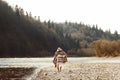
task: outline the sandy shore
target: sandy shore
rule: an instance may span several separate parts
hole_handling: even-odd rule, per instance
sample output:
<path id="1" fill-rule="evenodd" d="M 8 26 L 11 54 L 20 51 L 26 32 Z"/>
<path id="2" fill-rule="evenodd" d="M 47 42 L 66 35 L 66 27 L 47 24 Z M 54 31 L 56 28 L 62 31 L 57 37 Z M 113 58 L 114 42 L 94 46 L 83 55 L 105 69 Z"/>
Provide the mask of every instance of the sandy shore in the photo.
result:
<path id="1" fill-rule="evenodd" d="M 66 63 L 63 67 L 62 71 L 60 73 L 56 71 L 58 70 L 53 66 L 42 69 L 39 74 L 35 80 L 120 80 L 120 63 Z"/>

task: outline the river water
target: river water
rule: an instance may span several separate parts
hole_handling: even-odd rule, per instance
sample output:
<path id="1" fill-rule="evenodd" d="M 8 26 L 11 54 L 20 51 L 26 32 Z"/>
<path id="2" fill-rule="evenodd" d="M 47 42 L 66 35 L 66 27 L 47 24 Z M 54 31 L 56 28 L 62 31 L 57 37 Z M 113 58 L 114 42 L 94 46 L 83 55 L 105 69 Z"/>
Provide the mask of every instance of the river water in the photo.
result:
<path id="1" fill-rule="evenodd" d="M 51 66 L 54 64 L 52 63 L 53 57 L 48 57 L 50 58 L 46 57 L 44 58 L 0 58 L 0 67 L 36 67 L 36 69 L 33 74 L 34 75 L 32 75 L 28 78 L 27 79 L 27 80 L 31 80 L 35 78 L 40 70 L 44 67 Z M 68 63 L 120 63 L 120 58 L 119 57 L 115 58 L 105 58 L 91 57 L 68 57 Z"/>
<path id="2" fill-rule="evenodd" d="M 51 57 L 47 58 L 49 57 L 45 58 L 0 58 L 0 67 L 36 67 L 49 66 L 53 65 L 52 60 L 54 59 Z M 105 62 L 110 63 L 120 63 L 120 58 L 119 57 L 115 58 L 105 58 L 91 57 L 68 57 L 68 62 L 71 63 L 107 63 Z"/>

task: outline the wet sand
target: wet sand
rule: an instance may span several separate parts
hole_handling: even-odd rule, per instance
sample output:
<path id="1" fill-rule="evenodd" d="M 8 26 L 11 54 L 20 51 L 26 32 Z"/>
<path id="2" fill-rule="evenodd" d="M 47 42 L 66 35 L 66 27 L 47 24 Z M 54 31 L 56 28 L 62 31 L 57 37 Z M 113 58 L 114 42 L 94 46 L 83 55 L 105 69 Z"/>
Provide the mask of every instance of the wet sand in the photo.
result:
<path id="1" fill-rule="evenodd" d="M 45 68 L 42 69 L 39 73 L 35 80 L 120 80 L 120 63 L 66 63 L 63 67 L 63 68 L 61 72 L 57 72 L 57 69 L 53 66 Z"/>
<path id="2" fill-rule="evenodd" d="M 35 69 L 36 68 L 30 67 L 31 68 L 19 67 L 8 67 L 4 68 L 0 68 L 0 80 L 26 80 L 26 78 L 33 74 L 33 73 Z"/>

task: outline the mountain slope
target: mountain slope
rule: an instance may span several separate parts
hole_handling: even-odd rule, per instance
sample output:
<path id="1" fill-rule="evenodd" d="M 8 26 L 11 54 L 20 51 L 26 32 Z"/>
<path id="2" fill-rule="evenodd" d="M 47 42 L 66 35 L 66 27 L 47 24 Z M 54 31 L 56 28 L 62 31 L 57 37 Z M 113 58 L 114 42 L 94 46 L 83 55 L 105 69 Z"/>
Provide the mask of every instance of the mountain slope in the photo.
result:
<path id="1" fill-rule="evenodd" d="M 0 46 L 0 53 L 1 57 L 20 57 L 39 56 L 45 56 L 44 54 L 42 55 L 41 51 L 46 53 L 46 55 L 51 55 L 50 52 L 50 51 L 53 52 L 53 50 L 57 48 L 58 44 L 57 38 L 53 35 L 56 35 L 50 30 L 46 27 L 42 26 L 44 25 L 37 21 L 36 21 L 31 18 L 29 18 L 24 15 L 17 14 L 17 10 L 16 12 L 9 6 L 5 2 L 1 1 L 0 2 Z"/>
<path id="2" fill-rule="evenodd" d="M 109 31 L 104 32 L 102 29 L 98 29 L 97 25 L 92 27 L 91 26 L 79 23 L 73 23 L 69 22 L 61 23 L 56 23 L 49 20 L 50 21 L 46 22 L 47 21 L 41 22 L 38 16 L 37 20 L 36 17 L 34 19 L 31 15 L 33 14 L 29 13 L 29 15 L 26 11 L 26 15 L 23 9 L 16 6 L 14 9 L 9 6 L 8 5 L 6 2 L 0 0 L 0 57 L 38 57 L 49 56 L 53 56 L 56 49 L 59 47 L 63 48 L 68 54 L 76 55 L 78 56 L 77 52 L 78 54 L 80 51 L 80 57 L 82 53 L 82 55 L 85 55 L 83 51 L 83 50 L 86 51 L 86 49 L 90 51 L 92 49 L 87 49 L 90 48 L 90 44 L 97 39 L 105 38 L 111 40 L 116 40 L 120 38 L 120 35 L 115 32 L 115 34 L 113 34 Z M 92 54 L 93 56 L 93 51 Z"/>

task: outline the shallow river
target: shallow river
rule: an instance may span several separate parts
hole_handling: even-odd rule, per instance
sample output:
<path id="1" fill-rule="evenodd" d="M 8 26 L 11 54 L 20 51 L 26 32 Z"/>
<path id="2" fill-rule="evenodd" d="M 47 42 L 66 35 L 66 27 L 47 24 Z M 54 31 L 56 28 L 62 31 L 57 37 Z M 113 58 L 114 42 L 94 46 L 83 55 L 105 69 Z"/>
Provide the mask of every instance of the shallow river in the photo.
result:
<path id="1" fill-rule="evenodd" d="M 0 67 L 36 67 L 49 66 L 53 65 L 52 60 L 54 59 L 51 57 L 49 58 L 0 58 Z M 68 62 L 71 63 L 120 63 L 120 58 L 119 57 L 115 58 L 105 58 L 91 57 L 76 57 L 78 58 L 74 57 L 68 57 Z"/>

